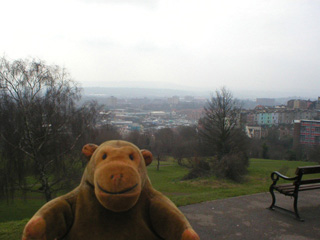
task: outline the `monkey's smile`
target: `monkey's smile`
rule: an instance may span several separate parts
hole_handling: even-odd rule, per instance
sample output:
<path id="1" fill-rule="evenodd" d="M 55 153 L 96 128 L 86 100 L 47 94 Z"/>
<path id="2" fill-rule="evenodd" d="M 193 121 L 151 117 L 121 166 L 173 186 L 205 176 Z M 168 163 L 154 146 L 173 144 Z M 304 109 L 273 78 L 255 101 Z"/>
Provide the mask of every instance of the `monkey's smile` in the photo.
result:
<path id="1" fill-rule="evenodd" d="M 117 195 L 126 193 L 132 190 L 138 186 L 138 183 L 133 186 L 118 192 L 111 192 L 104 189 L 97 183 L 98 188 L 103 192 L 108 194 Z"/>

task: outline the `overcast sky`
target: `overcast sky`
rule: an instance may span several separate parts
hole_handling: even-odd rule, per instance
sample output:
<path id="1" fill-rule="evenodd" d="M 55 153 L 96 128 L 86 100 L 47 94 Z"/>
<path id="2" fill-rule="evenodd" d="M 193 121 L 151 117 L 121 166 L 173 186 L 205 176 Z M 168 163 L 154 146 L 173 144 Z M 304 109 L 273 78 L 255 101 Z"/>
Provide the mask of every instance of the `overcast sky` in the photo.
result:
<path id="1" fill-rule="evenodd" d="M 320 1 L 316 0 L 157 0 L 57 0 L 53 1 L 41 0 L 0 0 L 1 6 L 0 20 L 1 24 L 0 53 L 10 59 L 31 57 L 43 59 L 48 64 L 57 64 L 66 68 L 75 80 L 83 86 L 98 86 L 153 87 L 204 90 L 212 92 L 224 86 L 234 92 L 244 92 L 263 91 L 268 93 L 262 97 L 287 96 L 320 96 Z"/>

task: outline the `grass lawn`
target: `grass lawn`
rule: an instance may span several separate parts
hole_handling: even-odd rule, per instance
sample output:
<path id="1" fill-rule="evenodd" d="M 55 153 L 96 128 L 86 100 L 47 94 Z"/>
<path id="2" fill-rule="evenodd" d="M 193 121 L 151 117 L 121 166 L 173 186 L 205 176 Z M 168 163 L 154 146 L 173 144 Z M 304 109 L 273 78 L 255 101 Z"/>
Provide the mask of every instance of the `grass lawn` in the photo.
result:
<path id="1" fill-rule="evenodd" d="M 28 219 L 23 219 L 25 220 L 12 221 L 4 222 L 0 223 L 0 239 L 3 240 L 10 240 L 21 239 L 23 229 L 25 225 L 28 221 Z"/>
<path id="2" fill-rule="evenodd" d="M 294 161 L 255 159 L 250 159 L 249 173 L 243 183 L 235 183 L 231 181 L 219 179 L 212 177 L 198 179 L 183 181 L 179 180 L 189 171 L 187 169 L 179 167 L 176 163 L 168 163 L 164 166 L 160 166 L 160 171 L 156 171 L 156 166 L 152 165 L 148 167 L 148 172 L 151 180 L 154 187 L 168 196 L 176 205 L 180 206 L 212 200 L 264 192 L 269 191 L 269 187 L 272 182 L 270 176 L 273 171 L 278 171 L 288 176 L 294 176 L 295 169 L 299 166 L 316 165 L 317 163 Z"/>
<path id="3" fill-rule="evenodd" d="M 174 162 L 170 161 L 161 163 L 159 172 L 156 169 L 156 163 L 151 164 L 148 168 L 148 173 L 154 188 L 160 191 L 169 197 L 176 205 L 180 206 L 212 200 L 263 192 L 267 192 L 271 183 L 270 174 L 274 171 L 278 171 L 288 176 L 294 176 L 295 169 L 299 166 L 316 165 L 316 163 L 310 163 L 295 161 L 288 161 L 256 159 L 250 159 L 249 173 L 243 183 L 236 183 L 211 177 L 185 181 L 181 181 L 182 177 L 187 174 L 188 170 L 179 166 Z M 0 201 L 0 239 L 19 239 L 24 225 L 27 221 L 35 212 L 41 206 L 46 202 L 38 196 L 31 195 L 27 201 L 17 199 L 9 204 L 5 201 Z"/>

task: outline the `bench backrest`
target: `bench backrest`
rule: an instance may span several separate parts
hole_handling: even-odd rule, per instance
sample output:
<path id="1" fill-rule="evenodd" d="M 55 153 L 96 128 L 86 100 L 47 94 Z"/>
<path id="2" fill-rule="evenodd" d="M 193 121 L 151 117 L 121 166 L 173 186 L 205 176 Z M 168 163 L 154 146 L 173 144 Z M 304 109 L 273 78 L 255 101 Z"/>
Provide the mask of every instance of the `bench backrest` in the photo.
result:
<path id="1" fill-rule="evenodd" d="M 297 168 L 295 173 L 296 175 L 305 174 L 313 174 L 320 173 L 320 165 L 317 165 L 313 166 L 307 166 L 299 167 Z"/>
<path id="2" fill-rule="evenodd" d="M 298 167 L 296 170 L 295 174 L 300 177 L 296 180 L 294 184 L 305 185 L 305 184 L 309 184 L 320 183 L 320 178 L 304 180 L 301 179 L 302 175 L 309 174 L 315 174 L 320 173 L 320 165 L 316 165 L 314 166 L 310 166 Z"/>

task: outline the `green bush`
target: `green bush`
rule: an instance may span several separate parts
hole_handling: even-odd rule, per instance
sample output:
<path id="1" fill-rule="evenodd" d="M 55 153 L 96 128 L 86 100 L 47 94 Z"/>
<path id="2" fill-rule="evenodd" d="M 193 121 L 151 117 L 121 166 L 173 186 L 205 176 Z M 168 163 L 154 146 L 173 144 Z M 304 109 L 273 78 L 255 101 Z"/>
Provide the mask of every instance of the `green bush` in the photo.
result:
<path id="1" fill-rule="evenodd" d="M 192 167 L 187 175 L 183 177 L 183 180 L 194 179 L 199 177 L 203 177 L 208 176 L 211 174 L 210 167 L 210 165 L 207 159 L 205 158 L 197 158 L 192 161 L 192 163 L 193 167 Z"/>
<path id="2" fill-rule="evenodd" d="M 249 161 L 248 157 L 243 153 L 232 153 L 224 156 L 220 161 L 216 161 L 216 168 L 214 168 L 214 172 L 217 177 L 227 178 L 236 182 L 241 182 L 248 171 Z"/>

